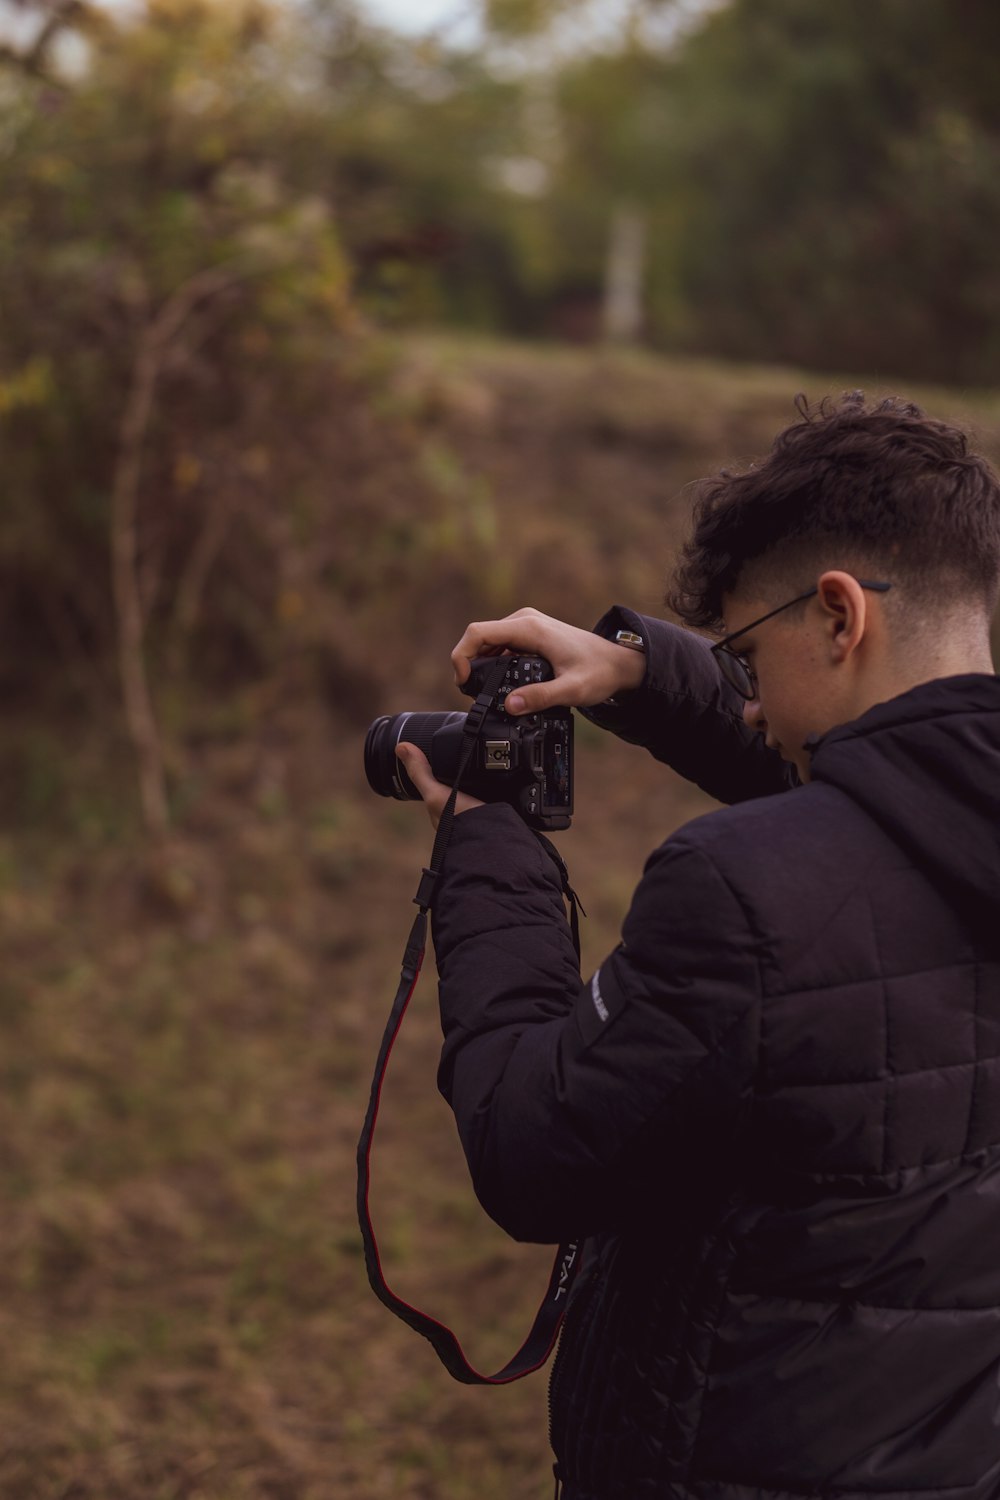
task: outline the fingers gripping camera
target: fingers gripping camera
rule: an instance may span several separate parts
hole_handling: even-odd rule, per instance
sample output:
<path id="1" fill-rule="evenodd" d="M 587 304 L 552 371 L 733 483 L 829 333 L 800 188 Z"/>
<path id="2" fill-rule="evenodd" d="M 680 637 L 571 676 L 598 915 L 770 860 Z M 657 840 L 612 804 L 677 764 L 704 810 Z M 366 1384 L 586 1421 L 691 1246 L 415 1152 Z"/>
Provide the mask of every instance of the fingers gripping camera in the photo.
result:
<path id="1" fill-rule="evenodd" d="M 504 678 L 479 728 L 473 756 L 462 778 L 461 790 L 486 802 L 508 802 L 532 828 L 548 832 L 569 828 L 573 810 L 573 721 L 570 709 L 558 707 L 520 717 L 508 716 L 502 704 L 514 689 L 553 678 L 550 662 L 539 656 L 511 655 Z M 453 786 L 462 748 L 468 715 L 458 712 L 409 712 L 379 718 L 369 728 L 365 745 L 365 767 L 369 784 L 377 794 L 402 800 L 420 800 L 420 795 L 394 753 L 397 744 L 405 740 L 424 750 L 436 779 Z M 461 691 L 474 699 L 483 689 L 486 674 L 496 666 L 496 658 L 476 658 Z"/>

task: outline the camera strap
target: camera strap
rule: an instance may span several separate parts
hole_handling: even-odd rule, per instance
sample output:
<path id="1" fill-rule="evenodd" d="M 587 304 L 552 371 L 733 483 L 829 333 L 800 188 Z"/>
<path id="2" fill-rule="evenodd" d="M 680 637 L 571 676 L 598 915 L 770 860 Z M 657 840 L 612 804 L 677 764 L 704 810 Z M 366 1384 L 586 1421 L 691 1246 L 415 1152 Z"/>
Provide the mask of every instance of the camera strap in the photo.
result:
<path id="1" fill-rule="evenodd" d="M 416 1332 L 428 1339 L 451 1376 L 464 1384 L 503 1385 L 541 1368 L 552 1352 L 579 1263 L 580 1241 L 569 1242 L 558 1247 L 546 1291 L 527 1337 L 515 1355 L 496 1374 L 484 1375 L 471 1367 L 454 1333 L 445 1325 L 404 1301 L 389 1288 L 383 1273 L 370 1210 L 371 1151 L 384 1080 L 390 1055 L 419 978 L 426 947 L 427 917 L 432 904 L 434 889 L 451 835 L 459 786 L 472 754 L 483 720 L 506 673 L 506 662 L 500 657 L 467 718 L 463 745 L 453 786 L 438 826 L 429 867 L 425 868 L 414 900 L 420 909 L 412 925 L 404 953 L 400 981 L 382 1038 L 374 1072 L 368 1108 L 358 1145 L 357 1205 L 369 1284 L 381 1302 Z M 537 835 L 559 870 L 563 891 L 569 902 L 574 945 L 579 956 L 579 902 L 570 885 L 564 861 L 548 839 Z"/>

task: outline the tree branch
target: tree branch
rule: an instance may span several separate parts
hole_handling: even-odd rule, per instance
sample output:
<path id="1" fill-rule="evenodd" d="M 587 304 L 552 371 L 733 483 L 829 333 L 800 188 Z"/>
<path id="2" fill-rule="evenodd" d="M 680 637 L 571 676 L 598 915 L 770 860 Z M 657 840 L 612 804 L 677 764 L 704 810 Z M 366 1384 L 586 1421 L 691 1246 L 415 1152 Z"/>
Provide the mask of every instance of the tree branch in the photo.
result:
<path id="1" fill-rule="evenodd" d="M 119 430 L 118 455 L 113 479 L 111 509 L 111 562 L 118 637 L 119 670 L 128 729 L 138 761 L 141 807 L 147 831 L 157 845 L 164 845 L 169 833 L 169 816 L 161 741 L 152 702 L 143 652 L 144 618 L 137 564 L 137 516 L 142 454 L 152 412 L 155 390 L 163 359 L 169 344 L 199 304 L 272 267 L 256 264 L 214 266 L 198 273 L 177 289 L 140 335 L 133 373 Z"/>

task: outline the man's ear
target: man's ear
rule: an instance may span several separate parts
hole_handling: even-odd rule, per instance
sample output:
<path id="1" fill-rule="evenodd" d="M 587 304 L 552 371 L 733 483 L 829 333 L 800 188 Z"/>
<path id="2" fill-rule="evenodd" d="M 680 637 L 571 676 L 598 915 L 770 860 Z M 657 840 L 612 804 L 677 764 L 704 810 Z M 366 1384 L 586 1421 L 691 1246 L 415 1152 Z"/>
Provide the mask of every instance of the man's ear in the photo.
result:
<path id="1" fill-rule="evenodd" d="M 861 644 L 868 625 L 867 602 L 864 591 L 852 574 L 839 570 L 829 570 L 820 576 L 817 585 L 819 605 L 824 615 L 824 624 L 832 662 L 838 664 L 847 660 Z"/>

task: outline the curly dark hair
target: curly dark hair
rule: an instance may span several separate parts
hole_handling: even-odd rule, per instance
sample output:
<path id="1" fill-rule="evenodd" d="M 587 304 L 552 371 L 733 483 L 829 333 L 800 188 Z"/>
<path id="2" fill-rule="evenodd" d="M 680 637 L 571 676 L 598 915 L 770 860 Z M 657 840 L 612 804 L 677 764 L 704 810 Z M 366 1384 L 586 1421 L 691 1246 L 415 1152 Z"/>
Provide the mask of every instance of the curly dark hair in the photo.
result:
<path id="1" fill-rule="evenodd" d="M 970 451 L 964 431 L 926 416 L 917 405 L 896 397 L 869 404 L 860 391 L 811 407 L 801 395 L 795 401 L 801 419 L 779 433 L 766 457 L 743 472 L 724 471 L 698 483 L 693 528 L 676 566 L 666 602 L 687 625 L 723 631 L 723 597 L 742 586 L 763 599 L 781 588 L 806 588 L 822 568 L 841 567 L 900 583 L 899 608 L 930 607 L 936 611 L 971 605 L 991 615 L 1000 593 L 1000 482 L 987 460 Z"/>

